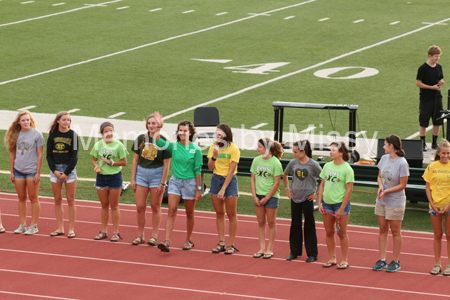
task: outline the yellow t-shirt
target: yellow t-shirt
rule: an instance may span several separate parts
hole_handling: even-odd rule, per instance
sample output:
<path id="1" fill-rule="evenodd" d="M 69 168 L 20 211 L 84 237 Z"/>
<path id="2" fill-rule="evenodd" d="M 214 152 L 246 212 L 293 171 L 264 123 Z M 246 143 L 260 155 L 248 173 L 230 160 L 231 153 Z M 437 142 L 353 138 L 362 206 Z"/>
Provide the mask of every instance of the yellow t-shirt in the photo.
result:
<path id="1" fill-rule="evenodd" d="M 450 163 L 444 164 L 440 163 L 439 161 L 435 161 L 428 166 L 423 175 L 424 180 L 430 184 L 431 194 L 433 199 L 433 203 L 440 208 L 444 208 L 450 201 Z"/>
<path id="2" fill-rule="evenodd" d="M 229 169 L 230 163 L 233 162 L 239 163 L 240 155 L 240 151 L 238 147 L 234 143 L 230 143 L 226 149 L 220 150 L 216 161 L 214 169 L 214 173 L 220 176 L 227 176 Z M 214 147 L 215 144 L 212 144 L 209 149 L 207 157 L 209 158 L 213 157 Z M 235 175 L 237 172 L 237 167 L 234 173 Z"/>

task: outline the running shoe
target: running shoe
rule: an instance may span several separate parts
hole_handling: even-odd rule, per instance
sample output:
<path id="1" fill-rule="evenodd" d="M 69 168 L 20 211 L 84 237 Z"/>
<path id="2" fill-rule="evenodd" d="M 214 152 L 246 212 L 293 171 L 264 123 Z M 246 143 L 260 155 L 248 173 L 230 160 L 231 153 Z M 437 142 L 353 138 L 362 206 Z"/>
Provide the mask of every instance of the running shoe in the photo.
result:
<path id="1" fill-rule="evenodd" d="M 373 269 L 375 271 L 381 271 L 382 269 L 386 269 L 387 267 L 387 261 L 385 260 L 378 260 L 374 266 Z"/>
<path id="2" fill-rule="evenodd" d="M 387 268 L 386 271 L 389 272 L 395 272 L 400 270 L 401 269 L 400 265 L 400 261 L 394 262 L 396 261 L 391 261 L 391 262 Z"/>
<path id="3" fill-rule="evenodd" d="M 19 227 L 13 232 L 17 234 L 23 233 L 27 231 L 27 229 L 26 225 L 21 223 Z"/>
<path id="4" fill-rule="evenodd" d="M 38 233 L 39 231 L 36 225 L 35 224 L 31 224 L 27 231 L 26 230 L 24 234 L 27 235 L 32 235 Z"/>

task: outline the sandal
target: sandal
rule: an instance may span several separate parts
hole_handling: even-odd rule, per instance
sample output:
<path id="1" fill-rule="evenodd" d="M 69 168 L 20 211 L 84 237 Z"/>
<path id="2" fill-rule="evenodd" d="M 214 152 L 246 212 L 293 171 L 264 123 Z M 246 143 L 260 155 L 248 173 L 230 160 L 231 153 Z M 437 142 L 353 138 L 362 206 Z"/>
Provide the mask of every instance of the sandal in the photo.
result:
<path id="1" fill-rule="evenodd" d="M 66 233 L 62 232 L 55 231 L 51 233 L 50 236 L 54 237 L 55 236 L 63 235 Z"/>
<path id="2" fill-rule="evenodd" d="M 261 252 L 258 252 L 254 254 L 253 257 L 254 258 L 260 258 L 265 254 Z"/>
<path id="3" fill-rule="evenodd" d="M 190 250 L 194 247 L 194 243 L 190 240 L 188 240 L 188 242 L 187 240 L 182 248 L 182 250 Z"/>
<path id="4" fill-rule="evenodd" d="M 94 236 L 94 240 L 100 240 L 104 239 L 108 237 L 106 232 L 100 231 L 98 235 L 95 237 Z"/>
<path id="5" fill-rule="evenodd" d="M 1 227 L 0 229 L 0 233 L 5 233 L 6 232 L 5 228 Z"/>
<path id="6" fill-rule="evenodd" d="M 324 268 L 329 268 L 333 266 L 338 265 L 336 264 L 338 263 L 329 261 L 324 264 L 323 265 Z M 337 257 L 335 256 L 331 256 L 330 259 Z"/>
<path id="7" fill-rule="evenodd" d="M 113 234 L 110 240 L 112 242 L 117 242 L 121 239 L 123 239 L 120 235 L 119 233 L 113 233 Z"/>
<path id="8" fill-rule="evenodd" d="M 343 270 L 348 268 L 351 266 L 347 263 L 342 263 L 338 265 L 337 269 L 339 270 Z"/>
<path id="9" fill-rule="evenodd" d="M 447 263 L 446 268 L 443 272 L 442 270 L 442 275 L 445 276 L 450 276 L 450 264 L 448 264 Z"/>
<path id="10" fill-rule="evenodd" d="M 219 240 L 219 242 L 216 247 L 212 250 L 212 253 L 219 253 L 225 251 L 225 241 L 221 240 Z M 221 244 L 222 243 L 224 244 Z"/>
<path id="11" fill-rule="evenodd" d="M 263 259 L 270 259 L 275 255 L 272 253 L 265 253 L 263 257 Z"/>
<path id="12" fill-rule="evenodd" d="M 152 236 L 148 241 L 147 243 L 151 246 L 156 246 L 157 244 L 157 238 Z"/>
<path id="13" fill-rule="evenodd" d="M 438 275 L 440 274 L 442 270 L 442 266 L 440 264 L 436 264 L 433 268 L 430 273 L 432 275 Z"/>
<path id="14" fill-rule="evenodd" d="M 145 241 L 143 237 L 141 236 L 137 236 L 132 242 L 131 244 L 134 245 L 138 245 L 144 243 L 145 243 Z"/>
<path id="15" fill-rule="evenodd" d="M 170 252 L 170 250 L 169 246 L 171 241 L 166 239 L 163 243 L 159 243 L 158 245 L 158 249 L 162 250 L 160 251 L 163 252 Z"/>
<path id="16" fill-rule="evenodd" d="M 235 253 L 235 251 L 239 252 L 239 250 L 234 247 L 236 246 L 232 245 L 229 245 L 226 250 L 224 254 L 226 254 L 230 255 Z"/>
<path id="17" fill-rule="evenodd" d="M 70 233 L 68 233 L 68 238 L 75 238 L 76 236 L 74 232 Z"/>

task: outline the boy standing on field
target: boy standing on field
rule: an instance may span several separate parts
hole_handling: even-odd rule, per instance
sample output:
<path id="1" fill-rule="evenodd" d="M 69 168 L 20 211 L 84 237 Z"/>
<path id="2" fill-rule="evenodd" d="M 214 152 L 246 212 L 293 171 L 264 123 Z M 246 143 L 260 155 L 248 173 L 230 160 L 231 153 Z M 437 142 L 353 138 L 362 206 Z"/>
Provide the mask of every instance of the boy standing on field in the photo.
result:
<path id="1" fill-rule="evenodd" d="M 427 151 L 427 146 L 425 141 L 426 135 L 426 127 L 428 127 L 429 119 L 432 118 L 433 127 L 432 132 L 433 137 L 432 144 L 433 149 L 437 149 L 437 139 L 440 127 L 443 123 L 443 119 L 439 120 L 435 120 L 440 117 L 440 112 L 443 108 L 442 101 L 442 95 L 440 91 L 442 85 L 444 84 L 442 67 L 437 63 L 439 60 L 442 53 L 441 49 L 436 45 L 429 47 L 428 52 L 429 60 L 419 67 L 416 80 L 416 86 L 420 88 L 420 104 L 419 108 L 420 112 L 419 119 L 420 124 L 419 131 L 420 137 L 423 143 L 423 151 Z"/>

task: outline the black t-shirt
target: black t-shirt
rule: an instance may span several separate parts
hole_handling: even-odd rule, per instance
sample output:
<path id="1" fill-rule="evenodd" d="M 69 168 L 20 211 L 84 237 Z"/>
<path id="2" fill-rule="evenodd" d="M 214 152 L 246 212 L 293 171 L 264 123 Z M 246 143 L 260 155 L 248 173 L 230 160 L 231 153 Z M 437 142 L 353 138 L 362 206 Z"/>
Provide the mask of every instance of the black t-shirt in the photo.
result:
<path id="1" fill-rule="evenodd" d="M 436 85 L 443 77 L 443 73 L 441 65 L 438 64 L 434 67 L 432 67 L 425 62 L 424 64 L 419 67 L 416 80 L 421 80 L 424 84 L 432 86 Z M 420 99 L 427 99 L 431 98 L 434 100 L 438 96 L 442 98 L 441 92 L 436 90 L 424 89 L 420 88 Z"/>
<path id="2" fill-rule="evenodd" d="M 162 150 L 158 147 L 153 139 L 146 134 L 140 134 L 134 142 L 131 147 L 131 151 L 139 155 L 139 166 L 146 168 L 157 168 L 163 166 L 164 159 L 172 158 L 172 154 L 168 151 Z M 146 137 L 145 146 L 141 151 L 139 148 L 144 139 Z M 166 141 L 166 138 L 161 135 L 160 138 Z"/>
<path id="3" fill-rule="evenodd" d="M 47 161 L 50 169 L 53 173 L 56 169 L 55 164 L 64 164 L 68 165 L 64 173 L 68 176 L 75 167 L 77 163 L 78 158 L 78 154 L 79 140 L 77 134 L 73 130 L 63 133 L 56 129 L 55 131 L 49 134 L 47 144 Z"/>

